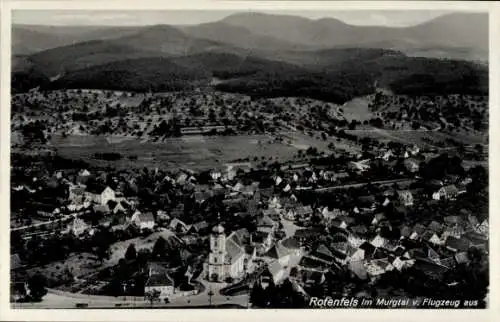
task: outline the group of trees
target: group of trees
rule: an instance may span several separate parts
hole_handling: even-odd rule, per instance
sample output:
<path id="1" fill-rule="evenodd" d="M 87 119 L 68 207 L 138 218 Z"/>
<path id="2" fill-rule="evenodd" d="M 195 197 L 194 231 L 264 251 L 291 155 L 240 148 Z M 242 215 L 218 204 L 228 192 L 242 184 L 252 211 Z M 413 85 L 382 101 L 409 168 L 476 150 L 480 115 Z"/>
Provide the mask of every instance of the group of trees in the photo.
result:
<path id="1" fill-rule="evenodd" d="M 287 279 L 278 285 L 275 285 L 271 277 L 268 287 L 263 288 L 262 284 L 258 281 L 254 283 L 250 293 L 250 301 L 253 307 L 262 308 L 303 308 L 307 307 L 307 303 L 303 295 L 297 291 L 295 289 L 291 281 Z"/>
<path id="2" fill-rule="evenodd" d="M 13 291 L 21 296 L 20 301 L 25 302 L 40 302 L 47 293 L 47 280 L 43 275 L 39 273 L 35 273 L 27 278 L 26 283 L 20 282 L 14 283 L 14 287 Z"/>

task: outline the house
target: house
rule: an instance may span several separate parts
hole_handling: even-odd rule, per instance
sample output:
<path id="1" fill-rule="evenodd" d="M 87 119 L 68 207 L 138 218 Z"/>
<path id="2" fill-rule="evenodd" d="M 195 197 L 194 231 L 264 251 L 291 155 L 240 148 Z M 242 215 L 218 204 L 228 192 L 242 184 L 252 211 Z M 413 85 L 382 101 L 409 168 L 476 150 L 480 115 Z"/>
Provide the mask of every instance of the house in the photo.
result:
<path id="1" fill-rule="evenodd" d="M 187 173 L 181 172 L 177 177 L 175 181 L 178 185 L 184 185 L 187 181 L 188 177 L 189 177 Z"/>
<path id="2" fill-rule="evenodd" d="M 277 243 L 263 255 L 266 257 L 268 257 L 274 260 L 279 262 L 282 266 L 288 266 L 290 262 L 291 254 L 290 250 L 286 248 L 280 243 Z"/>
<path id="3" fill-rule="evenodd" d="M 118 201 L 113 209 L 113 213 L 118 214 L 116 213 L 120 213 L 118 212 L 124 213 L 130 210 L 131 208 L 131 206 L 125 201 Z"/>
<path id="4" fill-rule="evenodd" d="M 269 231 L 263 231 L 259 230 L 251 234 L 250 238 L 250 242 L 251 246 L 255 247 L 258 254 L 263 254 L 267 252 L 271 248 L 272 244 L 272 233 Z"/>
<path id="5" fill-rule="evenodd" d="M 367 273 L 369 277 L 372 281 L 379 278 L 382 275 L 388 271 L 394 270 L 394 266 L 390 263 L 388 259 L 375 259 L 377 260 L 372 260 L 366 263 L 365 265 Z"/>
<path id="6" fill-rule="evenodd" d="M 92 206 L 92 210 L 97 214 L 104 215 L 110 212 L 110 210 L 108 206 L 106 205 L 96 204 Z M 111 200 L 110 203 L 112 202 Z"/>
<path id="7" fill-rule="evenodd" d="M 456 261 L 457 264 L 468 264 L 470 261 L 469 256 L 468 258 L 467 252 L 457 252 L 454 257 Z"/>
<path id="8" fill-rule="evenodd" d="M 413 194 L 408 190 L 399 190 L 397 193 L 399 201 L 405 206 L 412 206 L 414 201 Z"/>
<path id="9" fill-rule="evenodd" d="M 290 221 L 294 221 L 296 218 L 297 217 L 296 212 L 296 208 L 293 206 L 287 206 L 283 214 L 283 218 Z"/>
<path id="10" fill-rule="evenodd" d="M 315 227 L 313 228 L 309 228 L 299 229 L 295 231 L 294 237 L 298 239 L 301 243 L 305 243 L 309 240 L 316 240 L 319 236 L 324 235 L 325 231 L 325 229 L 319 227 Z"/>
<path id="11" fill-rule="evenodd" d="M 468 250 L 470 245 L 470 241 L 464 238 L 457 238 L 450 236 L 449 236 L 446 240 L 444 244 L 446 248 L 454 252 L 463 252 Z"/>
<path id="12" fill-rule="evenodd" d="M 212 197 L 212 195 L 211 191 L 196 191 L 198 192 L 194 192 L 193 197 L 196 203 L 201 204 L 211 197 Z"/>
<path id="13" fill-rule="evenodd" d="M 84 170 L 81 170 L 78 174 L 79 179 L 84 180 L 88 179 L 91 175 L 91 173 L 86 169 L 82 169 Z"/>
<path id="14" fill-rule="evenodd" d="M 44 217 L 48 217 L 50 218 L 54 216 L 54 213 L 56 209 L 57 208 L 53 205 L 42 203 L 34 202 L 31 204 L 35 205 L 37 214 L 40 216 Z"/>
<path id="15" fill-rule="evenodd" d="M 111 227 L 113 220 L 111 217 L 106 216 L 98 220 L 98 225 L 106 228 Z"/>
<path id="16" fill-rule="evenodd" d="M 212 179 L 212 180 L 217 181 L 222 177 L 222 173 L 219 171 L 215 170 L 211 170 L 209 174 Z"/>
<path id="17" fill-rule="evenodd" d="M 82 203 L 84 199 L 85 195 L 85 188 L 81 186 L 74 185 L 69 187 L 69 194 L 68 198 L 71 203 L 78 204 Z"/>
<path id="18" fill-rule="evenodd" d="M 440 262 L 440 257 L 441 257 L 433 248 L 429 247 L 427 251 L 427 258 L 432 261 L 439 264 Z"/>
<path id="19" fill-rule="evenodd" d="M 348 165 L 348 166 L 351 170 L 356 171 L 359 173 L 367 171 L 370 167 L 370 163 L 369 165 L 370 160 L 368 158 L 367 160 L 355 161 L 351 161 Z"/>
<path id="20" fill-rule="evenodd" d="M 225 164 L 224 178 L 228 180 L 232 180 L 237 176 L 238 172 L 241 172 L 246 173 L 251 171 L 252 167 L 251 163 L 249 162 L 235 162 L 233 163 L 229 163 Z"/>
<path id="21" fill-rule="evenodd" d="M 189 231 L 190 226 L 189 226 L 182 221 L 177 218 L 173 218 L 169 225 L 169 228 L 175 232 L 186 233 Z"/>
<path id="22" fill-rule="evenodd" d="M 115 200 L 115 191 L 108 186 L 93 185 L 89 185 L 86 189 L 85 194 L 86 198 L 95 203 L 102 205 L 107 205 L 107 203 L 111 200 Z"/>
<path id="23" fill-rule="evenodd" d="M 375 226 L 376 225 L 377 225 L 383 221 L 386 220 L 384 213 L 378 213 L 374 215 L 372 220 L 370 224 Z"/>
<path id="24" fill-rule="evenodd" d="M 290 237 L 285 239 L 280 242 L 281 246 L 285 247 L 291 254 L 298 257 L 302 256 L 303 252 L 303 248 L 302 248 L 300 243 L 299 240 L 293 237 Z"/>
<path id="25" fill-rule="evenodd" d="M 399 257 L 395 257 L 391 264 L 393 267 L 399 271 L 401 271 L 406 268 L 411 267 L 414 263 L 415 261 L 411 259 L 402 259 L 402 258 L 398 256 Z"/>
<path id="26" fill-rule="evenodd" d="M 290 270 L 286 268 L 278 261 L 272 261 L 268 266 L 268 272 L 272 278 L 275 285 L 277 285 L 284 281 L 289 275 Z M 265 272 L 263 275 L 265 276 Z"/>
<path id="27" fill-rule="evenodd" d="M 489 232 L 489 224 L 487 219 L 486 219 L 482 221 L 479 226 L 477 226 L 474 230 L 479 233 L 484 235 L 488 236 Z"/>
<path id="28" fill-rule="evenodd" d="M 257 230 L 260 231 L 264 231 L 272 233 L 278 228 L 278 223 L 272 219 L 271 220 L 270 216 L 263 215 L 257 219 Z"/>
<path id="29" fill-rule="evenodd" d="M 270 208 L 268 209 L 264 209 L 262 212 L 262 213 L 264 217 L 268 217 L 270 218 L 277 223 L 280 219 L 280 212 L 278 209 L 274 208 Z M 276 226 L 277 228 L 277 225 Z"/>
<path id="30" fill-rule="evenodd" d="M 343 265 L 347 264 L 349 252 L 355 252 L 354 247 L 353 247 L 346 241 L 339 241 L 341 242 L 336 242 L 332 243 L 329 245 L 329 249 L 335 258 L 336 261 Z"/>
<path id="31" fill-rule="evenodd" d="M 442 243 L 442 242 L 438 235 L 435 233 L 431 231 L 425 231 L 422 236 L 422 240 L 423 240 L 432 244 L 437 245 L 441 245 Z"/>
<path id="32" fill-rule="evenodd" d="M 387 239 L 379 235 L 378 235 L 374 237 L 370 243 L 372 245 L 377 248 L 382 247 L 387 243 Z"/>
<path id="33" fill-rule="evenodd" d="M 306 218 L 310 217 L 313 213 L 313 208 L 312 210 L 311 206 L 301 206 L 303 207 L 298 207 L 296 210 L 296 216 L 300 218 Z"/>
<path id="34" fill-rule="evenodd" d="M 209 227 L 209 224 L 205 221 L 201 221 L 194 224 L 190 227 L 190 232 L 197 233 L 199 233 L 197 234 L 205 232 Z"/>
<path id="35" fill-rule="evenodd" d="M 447 200 L 456 198 L 456 197 L 459 193 L 459 192 L 456 186 L 452 184 L 453 185 L 442 186 L 439 190 L 434 193 L 433 192 L 432 198 L 435 200 Z"/>
<path id="36" fill-rule="evenodd" d="M 369 260 L 373 258 L 373 255 L 377 249 L 377 247 L 376 247 L 370 243 L 366 242 L 363 242 L 350 256 L 349 261 L 358 261 Z"/>
<path id="37" fill-rule="evenodd" d="M 420 167 L 420 162 L 417 160 L 413 158 L 406 158 L 403 163 L 406 170 L 412 173 L 415 173 L 419 171 Z"/>
<path id="38" fill-rule="evenodd" d="M 467 239 L 470 243 L 470 247 L 483 248 L 487 247 L 488 242 L 488 238 L 484 235 L 473 231 L 469 231 L 462 236 Z"/>
<path id="39" fill-rule="evenodd" d="M 452 224 L 445 228 L 441 236 L 441 239 L 445 241 L 448 236 L 451 236 L 455 238 L 460 238 L 465 232 L 463 226 L 457 223 L 456 224 Z"/>
<path id="40" fill-rule="evenodd" d="M 389 161 L 391 158 L 395 156 L 392 150 L 387 150 L 382 153 L 381 158 L 382 159 L 385 161 Z"/>
<path id="41" fill-rule="evenodd" d="M 408 149 L 411 155 L 418 155 L 416 154 L 420 153 L 420 149 L 417 145 L 413 145 L 412 147 Z"/>
<path id="42" fill-rule="evenodd" d="M 281 209 L 281 205 L 280 200 L 278 196 L 272 196 L 274 197 L 270 198 L 268 204 L 269 208 Z"/>
<path id="43" fill-rule="evenodd" d="M 168 275 L 167 269 L 160 264 L 152 262 L 148 264 L 148 277 L 145 283 L 144 290 L 144 294 L 149 294 L 153 292 L 159 292 L 160 299 L 169 297 L 169 296 L 173 295 L 175 291 L 173 278 Z"/>
<path id="44" fill-rule="evenodd" d="M 433 220 L 428 226 L 428 229 L 433 232 L 437 234 L 441 234 L 443 229 L 443 228 L 442 224 L 438 223 L 438 222 Z"/>
<path id="45" fill-rule="evenodd" d="M 76 236 L 79 236 L 85 232 L 89 227 L 83 220 L 77 217 L 75 217 L 71 224 L 68 225 L 68 229 Z"/>
<path id="46" fill-rule="evenodd" d="M 152 230 L 154 228 L 155 224 L 155 219 L 153 213 L 149 212 L 145 213 L 137 213 L 139 214 L 133 216 L 131 220 L 136 227 L 142 230 L 144 229 L 148 229 Z"/>
<path id="47" fill-rule="evenodd" d="M 341 215 L 345 215 L 346 214 L 339 209 L 331 209 L 331 211 L 328 207 L 324 207 L 321 211 L 321 214 L 326 221 L 329 222 Z"/>
<path id="48" fill-rule="evenodd" d="M 363 260 L 350 260 L 348 266 L 349 270 L 351 271 L 353 275 L 362 280 L 366 280 L 368 278 L 368 274 Z"/>
<path id="49" fill-rule="evenodd" d="M 476 216 L 470 215 L 469 213 L 467 220 L 470 227 L 474 228 L 479 226 L 480 225 L 479 221 Z"/>
<path id="50" fill-rule="evenodd" d="M 445 266 L 435 263 L 429 260 L 423 259 L 418 259 L 414 261 L 413 267 L 420 271 L 431 278 L 436 279 L 442 280 L 444 278 L 445 274 L 449 272 L 449 268 Z"/>
<path id="51" fill-rule="evenodd" d="M 166 211 L 162 210 L 158 210 L 157 213 L 157 217 L 156 215 L 157 220 L 165 221 L 169 221 L 170 220 L 170 216 L 169 215 Z"/>
<path id="52" fill-rule="evenodd" d="M 321 244 L 313 250 L 310 254 L 309 256 L 312 257 L 317 260 L 322 261 L 328 264 L 332 264 L 336 258 L 332 251 L 325 245 Z"/>
<path id="53" fill-rule="evenodd" d="M 426 227 L 421 224 L 416 224 L 411 231 L 410 236 L 409 234 L 409 239 L 414 240 L 415 240 L 421 237 L 426 230 Z"/>

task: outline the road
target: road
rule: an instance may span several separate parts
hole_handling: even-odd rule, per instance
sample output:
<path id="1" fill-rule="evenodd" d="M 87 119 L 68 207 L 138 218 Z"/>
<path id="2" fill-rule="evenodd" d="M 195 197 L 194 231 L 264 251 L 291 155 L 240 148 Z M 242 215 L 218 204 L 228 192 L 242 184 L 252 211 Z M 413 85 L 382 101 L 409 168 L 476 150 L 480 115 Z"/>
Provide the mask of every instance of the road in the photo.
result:
<path id="1" fill-rule="evenodd" d="M 72 219 L 70 218 L 74 218 L 77 215 L 66 215 L 58 219 L 50 220 L 52 221 L 41 222 L 39 223 L 26 226 L 19 227 L 13 228 L 10 230 L 15 231 L 26 230 L 31 228 L 42 227 L 48 225 L 49 225 L 62 221 L 67 221 Z"/>
<path id="2" fill-rule="evenodd" d="M 226 285 L 224 284 L 209 283 L 205 281 L 201 281 L 205 286 L 205 291 L 196 295 L 188 296 L 179 296 L 170 298 L 170 303 L 158 302 L 152 304 L 146 300 L 140 299 L 133 300 L 120 297 L 86 296 L 82 295 L 68 296 L 51 293 L 46 294 L 40 303 L 12 303 L 12 308 L 30 309 L 65 308 L 75 308 L 78 303 L 86 303 L 88 308 L 170 308 L 192 306 L 209 306 L 210 304 L 214 306 L 232 304 L 244 307 L 247 307 L 249 299 L 248 295 L 244 295 L 228 297 L 220 294 L 219 290 Z M 213 296 L 210 302 L 208 293 L 210 289 L 210 284 L 212 285 Z"/>
<path id="3" fill-rule="evenodd" d="M 316 192 L 327 191 L 332 190 L 343 189 L 347 189 L 353 187 L 360 187 L 366 185 L 370 183 L 374 185 L 384 185 L 398 183 L 411 183 L 416 181 L 416 179 L 404 178 L 400 178 L 402 179 L 395 179 L 385 180 L 375 181 L 360 183 L 355 183 L 340 185 L 327 187 L 319 188 L 315 189 Z"/>

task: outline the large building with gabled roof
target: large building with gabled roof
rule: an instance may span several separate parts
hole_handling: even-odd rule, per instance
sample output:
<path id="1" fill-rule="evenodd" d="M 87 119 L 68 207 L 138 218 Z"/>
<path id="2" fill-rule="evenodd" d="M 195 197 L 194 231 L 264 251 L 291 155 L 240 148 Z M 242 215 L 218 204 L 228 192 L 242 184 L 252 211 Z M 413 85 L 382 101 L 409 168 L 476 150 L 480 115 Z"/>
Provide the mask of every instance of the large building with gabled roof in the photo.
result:
<path id="1" fill-rule="evenodd" d="M 241 229 L 233 232 L 226 237 L 223 226 L 219 224 L 212 229 L 212 233 L 210 237 L 210 252 L 207 263 L 208 280 L 215 282 L 224 282 L 227 278 L 238 279 L 244 277 L 245 273 L 252 270 L 253 262 L 255 255 L 255 249 L 249 246 L 250 234 L 246 229 Z"/>

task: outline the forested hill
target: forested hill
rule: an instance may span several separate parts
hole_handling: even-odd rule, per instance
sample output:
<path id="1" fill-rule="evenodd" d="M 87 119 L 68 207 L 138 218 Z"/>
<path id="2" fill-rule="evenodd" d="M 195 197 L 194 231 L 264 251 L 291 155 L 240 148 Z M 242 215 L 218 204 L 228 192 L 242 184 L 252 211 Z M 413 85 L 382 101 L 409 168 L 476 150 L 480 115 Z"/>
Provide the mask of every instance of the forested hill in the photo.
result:
<path id="1" fill-rule="evenodd" d="M 360 58 L 344 59 L 320 69 L 313 69 L 301 66 L 249 56 L 210 52 L 201 54 L 168 58 L 163 57 L 131 59 L 80 69 L 69 73 L 51 83 L 50 88 L 95 88 L 137 91 L 148 91 L 187 90 L 206 85 L 215 77 L 221 82 L 216 85 L 217 90 L 269 97 L 284 96 L 301 96 L 325 100 L 341 104 L 355 97 L 373 93 L 375 84 L 389 88 L 397 93 L 425 95 L 444 94 L 488 94 L 488 73 L 485 67 L 470 62 L 435 59 L 408 57 L 401 55 L 394 57 L 359 55 Z"/>

